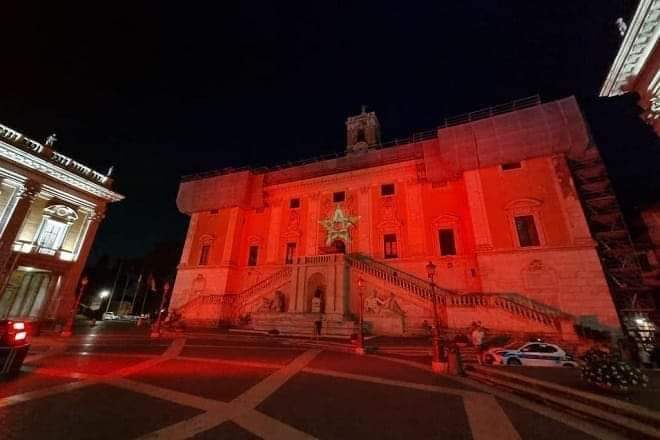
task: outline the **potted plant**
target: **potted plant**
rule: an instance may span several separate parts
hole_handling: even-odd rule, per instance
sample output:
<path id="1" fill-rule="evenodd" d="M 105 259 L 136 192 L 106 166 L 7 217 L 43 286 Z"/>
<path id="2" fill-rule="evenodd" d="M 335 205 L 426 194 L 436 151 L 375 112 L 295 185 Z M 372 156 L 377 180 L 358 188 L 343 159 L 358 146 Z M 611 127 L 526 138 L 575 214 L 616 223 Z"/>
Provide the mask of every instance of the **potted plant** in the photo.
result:
<path id="1" fill-rule="evenodd" d="M 622 360 L 617 356 L 596 348 L 589 349 L 584 357 L 584 364 L 582 368 L 581 375 L 582 379 L 591 385 L 603 390 L 619 393 L 629 393 L 644 388 L 648 387 L 648 378 L 641 370 Z"/>

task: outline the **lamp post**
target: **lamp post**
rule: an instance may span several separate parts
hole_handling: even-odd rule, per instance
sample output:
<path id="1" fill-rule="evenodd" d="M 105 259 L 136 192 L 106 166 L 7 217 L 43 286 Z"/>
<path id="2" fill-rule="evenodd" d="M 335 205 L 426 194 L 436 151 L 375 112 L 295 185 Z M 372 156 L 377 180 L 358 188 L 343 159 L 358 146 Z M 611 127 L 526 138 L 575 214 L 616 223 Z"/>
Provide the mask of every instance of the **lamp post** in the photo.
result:
<path id="1" fill-rule="evenodd" d="M 88 283 L 88 279 L 85 275 L 80 281 L 80 285 L 77 297 L 76 298 L 70 315 L 61 333 L 61 336 L 68 337 L 72 336 L 72 333 L 75 317 L 81 301 L 82 296 L 84 292 L 85 288 Z"/>
<path id="2" fill-rule="evenodd" d="M 444 359 L 440 338 L 439 319 L 437 309 L 437 296 L 435 290 L 434 278 L 436 273 L 436 266 L 430 261 L 426 266 L 427 274 L 431 284 L 431 288 L 433 308 L 433 321 L 432 344 L 432 368 L 433 372 L 438 374 L 446 372 L 447 363 Z"/>
<path id="3" fill-rule="evenodd" d="M 162 312 L 165 302 L 170 286 L 168 282 L 166 282 L 163 287 L 163 293 L 160 305 L 158 312 L 156 321 L 153 325 L 150 337 L 155 338 L 160 337 L 161 333 L 160 331 L 161 323 Z"/>
<path id="4" fill-rule="evenodd" d="M 358 286 L 360 303 L 359 308 L 359 326 L 358 339 L 356 348 L 355 352 L 358 354 L 365 354 L 364 337 L 364 297 L 363 293 L 364 289 L 364 279 L 360 276 L 357 281 Z"/>

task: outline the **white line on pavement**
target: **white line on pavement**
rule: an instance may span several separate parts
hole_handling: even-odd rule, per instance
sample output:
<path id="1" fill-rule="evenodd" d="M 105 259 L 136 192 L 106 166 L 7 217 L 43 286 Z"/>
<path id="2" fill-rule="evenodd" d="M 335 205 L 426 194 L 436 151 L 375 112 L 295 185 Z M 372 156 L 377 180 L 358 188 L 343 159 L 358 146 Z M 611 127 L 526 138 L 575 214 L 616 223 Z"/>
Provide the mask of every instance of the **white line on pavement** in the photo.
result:
<path id="1" fill-rule="evenodd" d="M 313 358 L 317 356 L 320 350 L 309 350 L 300 355 L 291 362 L 252 387 L 228 404 L 224 404 L 204 413 L 181 422 L 166 427 L 141 437 L 143 439 L 166 439 L 171 440 L 186 439 L 202 432 L 207 431 L 229 420 L 235 419 L 257 411 L 253 409 L 271 395 L 292 377 L 305 367 Z M 296 436 L 288 438 L 300 438 L 303 433 L 276 421 L 269 422 L 266 418 L 249 415 L 240 419 L 248 427 L 253 426 L 261 431 L 269 426 L 275 429 L 274 435 L 288 433 Z"/>
<path id="2" fill-rule="evenodd" d="M 314 437 L 280 421 L 255 410 L 247 410 L 244 414 L 240 415 L 232 420 L 243 428 L 264 439 L 271 440 L 303 440 L 314 439 Z"/>
<path id="3" fill-rule="evenodd" d="M 520 440 L 521 438 L 513 426 L 510 420 L 493 396 L 488 394 L 473 394 L 464 396 L 463 401 L 473 439 L 476 440 L 488 440 L 492 439 L 505 440 Z"/>
<path id="4" fill-rule="evenodd" d="M 44 397 L 77 389 L 96 384 L 102 381 L 106 383 L 111 383 L 113 377 L 120 377 L 132 374 L 152 367 L 175 357 L 181 352 L 185 343 L 185 338 L 181 338 L 174 341 L 162 356 L 133 365 L 102 376 L 88 375 L 84 373 L 72 373 L 68 375 L 62 373 L 56 369 L 44 369 L 44 373 L 61 377 L 76 378 L 76 376 L 91 378 L 78 382 L 65 384 L 11 396 L 0 398 L 0 407 L 13 405 Z M 36 368 L 35 372 L 39 373 L 41 368 Z"/>

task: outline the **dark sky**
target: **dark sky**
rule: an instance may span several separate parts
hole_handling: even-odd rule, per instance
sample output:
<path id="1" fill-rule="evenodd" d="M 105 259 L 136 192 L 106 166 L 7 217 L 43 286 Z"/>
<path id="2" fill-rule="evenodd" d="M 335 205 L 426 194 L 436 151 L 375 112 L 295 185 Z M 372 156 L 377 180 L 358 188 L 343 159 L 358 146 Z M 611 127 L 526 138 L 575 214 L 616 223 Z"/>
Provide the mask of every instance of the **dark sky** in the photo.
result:
<path id="1" fill-rule="evenodd" d="M 137 255 L 160 240 L 183 239 L 188 218 L 178 213 L 174 200 L 181 175 L 230 166 L 286 162 L 344 149 L 344 119 L 365 104 L 379 114 L 385 140 L 436 127 L 442 118 L 538 93 L 546 100 L 570 95 L 595 96 L 621 42 L 614 23 L 618 16 L 629 18 L 637 2 L 630 0 L 591 0 L 540 2 L 526 0 L 329 2 L 197 2 L 135 1 L 129 2 L 68 1 L 8 2 L 2 7 L 0 66 L 0 121 L 40 141 L 53 131 L 58 135 L 57 149 L 101 171 L 115 165 L 116 188 L 128 198 L 111 208 L 97 238 L 94 254 Z"/>

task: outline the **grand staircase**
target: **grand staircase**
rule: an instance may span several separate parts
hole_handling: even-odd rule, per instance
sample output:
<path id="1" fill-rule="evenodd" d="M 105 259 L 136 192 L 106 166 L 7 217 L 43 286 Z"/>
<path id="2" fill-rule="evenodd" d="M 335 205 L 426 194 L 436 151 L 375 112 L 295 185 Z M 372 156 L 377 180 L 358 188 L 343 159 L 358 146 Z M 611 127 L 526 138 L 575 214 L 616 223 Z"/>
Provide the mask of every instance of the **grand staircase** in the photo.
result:
<path id="1" fill-rule="evenodd" d="M 437 286 L 433 286 L 441 313 L 447 321 L 448 328 L 465 329 L 474 321 L 481 321 L 483 325 L 490 329 L 513 333 L 530 333 L 555 336 L 562 330 L 561 321 L 572 324 L 574 317 L 555 308 L 515 293 L 462 293 Z M 362 254 L 353 254 L 345 257 L 349 267 L 363 275 L 382 282 L 404 297 L 426 307 L 431 307 L 433 291 L 430 282 Z"/>
<path id="2" fill-rule="evenodd" d="M 259 299 L 271 294 L 290 281 L 293 270 L 289 265 L 281 269 L 238 293 L 212 294 L 198 296 L 180 307 L 177 311 L 185 323 L 190 326 L 215 327 L 222 323 L 233 324 L 237 323 L 240 319 Z"/>
<path id="3" fill-rule="evenodd" d="M 574 318 L 560 310 L 515 293 L 466 293 L 431 285 L 428 281 L 362 254 L 352 254 L 336 258 L 305 257 L 300 264 L 306 264 L 309 259 L 314 264 L 338 264 L 347 269 L 350 277 L 362 276 L 370 285 L 381 286 L 383 290 L 394 293 L 397 300 L 413 304 L 426 317 L 430 317 L 434 291 L 436 296 L 441 320 L 450 333 L 464 333 L 472 322 L 479 321 L 491 332 L 519 336 L 532 334 L 554 339 L 573 327 Z M 282 333 L 308 335 L 314 330 L 313 322 L 318 319 L 318 314 L 304 313 L 284 313 L 274 312 L 262 307 L 262 298 L 271 298 L 275 292 L 290 282 L 297 266 L 286 266 L 255 284 L 237 293 L 199 295 L 178 310 L 187 326 L 215 327 L 222 323 L 266 331 L 277 330 Z M 343 316 L 324 315 L 323 333 L 347 336 L 355 331 L 353 319 Z M 406 325 L 403 334 L 416 335 L 428 333 L 428 322 L 424 326 L 421 319 L 415 324 L 409 315 L 405 314 Z"/>

